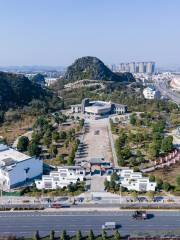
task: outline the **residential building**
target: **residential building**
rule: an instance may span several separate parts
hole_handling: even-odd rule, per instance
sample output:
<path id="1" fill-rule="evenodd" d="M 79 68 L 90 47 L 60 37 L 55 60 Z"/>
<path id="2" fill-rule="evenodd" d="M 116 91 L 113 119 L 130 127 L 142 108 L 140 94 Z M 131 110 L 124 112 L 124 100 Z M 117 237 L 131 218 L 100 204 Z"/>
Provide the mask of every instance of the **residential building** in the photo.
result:
<path id="1" fill-rule="evenodd" d="M 131 62 L 130 64 L 129 62 L 130 71 L 131 73 L 135 73 L 136 71 L 136 67 L 135 62 Z"/>
<path id="2" fill-rule="evenodd" d="M 31 157 L 24 154 L 14 149 L 9 147 L 6 145 L 0 144 L 0 188 L 5 191 L 26 184 L 32 180 L 41 176 L 42 174 L 43 168 L 43 164 L 41 160 L 35 157 Z"/>
<path id="3" fill-rule="evenodd" d="M 82 105 L 81 104 L 77 104 L 75 105 L 71 105 L 71 113 L 81 113 L 82 109 Z"/>
<path id="4" fill-rule="evenodd" d="M 151 191 L 155 191 L 156 185 L 156 183 L 155 182 L 151 182 L 148 177 L 143 177 L 141 172 L 134 172 L 133 169 L 127 168 L 122 168 L 118 169 L 115 169 L 115 170 L 119 176 L 119 182 L 121 185 L 122 186 L 126 188 L 130 191 L 144 192 Z M 110 175 L 106 177 L 109 182 L 111 178 L 111 175 Z"/>
<path id="5" fill-rule="evenodd" d="M 115 114 L 123 114 L 127 112 L 127 110 L 128 110 L 126 105 L 119 104 L 115 103 L 112 103 L 111 106 L 111 112 Z"/>
<path id="6" fill-rule="evenodd" d="M 50 175 L 43 175 L 41 180 L 36 180 L 35 182 L 37 189 L 56 189 L 66 187 L 71 184 L 73 184 L 77 182 L 78 181 L 83 181 L 85 177 L 86 174 L 85 169 L 80 166 L 66 166 L 62 167 L 57 167 L 57 170 L 55 171 L 50 172 Z"/>
<path id="7" fill-rule="evenodd" d="M 143 94 L 146 99 L 157 99 L 161 97 L 159 96 L 161 96 L 159 91 L 158 91 L 152 86 L 150 86 L 148 87 L 143 90 Z"/>
<path id="8" fill-rule="evenodd" d="M 145 67 L 144 62 L 139 62 L 138 65 L 138 72 L 140 73 L 144 73 L 145 71 Z"/>
<path id="9" fill-rule="evenodd" d="M 139 73 L 143 74 L 142 73 L 146 74 L 151 75 L 155 72 L 155 62 L 151 61 L 149 63 L 149 61 L 147 62 L 138 62 L 122 63 L 118 64 L 119 68 L 118 66 L 117 71 L 122 72 Z"/>
<path id="10" fill-rule="evenodd" d="M 146 73 L 149 74 L 153 74 L 155 71 L 155 62 L 146 62 Z"/>

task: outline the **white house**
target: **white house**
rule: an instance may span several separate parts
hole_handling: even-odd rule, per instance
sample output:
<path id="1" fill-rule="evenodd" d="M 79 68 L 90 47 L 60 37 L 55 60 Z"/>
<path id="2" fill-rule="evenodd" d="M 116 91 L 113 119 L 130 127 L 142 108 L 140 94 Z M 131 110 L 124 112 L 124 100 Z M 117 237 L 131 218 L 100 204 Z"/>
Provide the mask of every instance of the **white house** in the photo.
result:
<path id="1" fill-rule="evenodd" d="M 148 87 L 143 90 L 143 94 L 146 99 L 155 99 L 160 98 L 160 92 L 155 89 L 154 87 L 150 86 Z"/>
<path id="2" fill-rule="evenodd" d="M 141 172 L 134 172 L 133 169 L 127 168 L 123 168 L 125 169 L 119 169 L 117 172 L 117 173 L 119 176 L 119 182 L 121 185 L 122 186 L 126 188 L 130 191 L 132 190 L 135 191 L 142 192 L 151 191 L 155 191 L 156 185 L 156 183 L 154 182 L 150 182 L 148 177 L 143 177 Z M 111 176 L 107 176 L 107 180 L 109 181 L 111 180 Z"/>
<path id="3" fill-rule="evenodd" d="M 0 188 L 3 190 L 8 190 L 22 185 L 42 175 L 43 168 L 43 164 L 41 160 L 34 157 L 30 157 L 14 149 L 2 144 L 0 144 Z"/>
<path id="4" fill-rule="evenodd" d="M 56 189 L 66 187 L 72 183 L 76 183 L 78 181 L 83 181 L 85 177 L 85 169 L 79 166 L 65 166 L 63 167 L 59 167 L 58 166 L 57 171 L 54 171 L 50 172 L 50 175 L 43 175 L 41 180 L 36 180 L 35 182 L 37 189 Z"/>

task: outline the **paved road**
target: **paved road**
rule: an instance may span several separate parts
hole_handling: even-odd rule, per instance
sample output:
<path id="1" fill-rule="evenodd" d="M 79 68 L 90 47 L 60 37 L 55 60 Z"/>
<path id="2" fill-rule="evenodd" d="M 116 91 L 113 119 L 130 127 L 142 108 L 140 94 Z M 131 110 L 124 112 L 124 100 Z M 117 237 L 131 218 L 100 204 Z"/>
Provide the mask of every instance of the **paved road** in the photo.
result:
<path id="1" fill-rule="evenodd" d="M 113 212 L 109 213 L 105 212 L 101 212 L 97 213 L 88 212 L 84 213 L 80 212 L 73 213 L 73 212 L 56 213 L 40 212 L 42 213 L 34 212 L 21 212 L 17 213 L 13 212 L 5 213 L 0 212 L 0 234 L 15 234 L 19 236 L 32 236 L 33 233 L 37 228 L 40 232 L 41 236 L 44 236 L 48 234 L 50 230 L 54 229 L 58 235 L 63 229 L 67 230 L 68 234 L 74 234 L 79 228 L 84 233 L 89 231 L 89 229 L 93 229 L 96 234 L 100 233 L 102 224 L 107 221 L 114 221 L 120 226 L 119 231 L 120 229 L 121 234 L 135 234 L 140 232 L 147 233 L 161 233 L 164 231 L 175 231 L 180 234 L 180 212 L 168 212 L 165 211 L 161 212 L 151 212 L 152 216 L 147 220 L 143 221 L 137 220 L 133 220 L 131 216 L 133 212 Z"/>
<path id="2" fill-rule="evenodd" d="M 180 94 L 176 92 L 173 92 L 171 88 L 168 85 L 167 81 L 166 80 L 162 80 L 160 81 L 156 81 L 155 83 L 157 88 L 158 88 L 162 95 L 166 96 L 179 105 L 180 103 Z"/>

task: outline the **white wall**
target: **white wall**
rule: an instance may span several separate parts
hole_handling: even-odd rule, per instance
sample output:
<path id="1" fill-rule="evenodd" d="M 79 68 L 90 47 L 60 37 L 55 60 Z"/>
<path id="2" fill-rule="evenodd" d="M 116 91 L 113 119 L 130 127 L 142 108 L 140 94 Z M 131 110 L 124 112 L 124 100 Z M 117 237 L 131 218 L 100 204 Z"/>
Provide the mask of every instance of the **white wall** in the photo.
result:
<path id="1" fill-rule="evenodd" d="M 42 174 L 43 169 L 43 165 L 42 160 L 37 159 L 35 157 L 28 159 L 24 161 L 18 162 L 14 168 L 10 171 L 9 172 L 10 185 L 12 185 L 10 186 L 26 181 L 28 177 L 28 179 L 32 179 Z M 26 175 L 25 169 L 26 169 L 29 168 L 29 170 L 27 174 Z"/>

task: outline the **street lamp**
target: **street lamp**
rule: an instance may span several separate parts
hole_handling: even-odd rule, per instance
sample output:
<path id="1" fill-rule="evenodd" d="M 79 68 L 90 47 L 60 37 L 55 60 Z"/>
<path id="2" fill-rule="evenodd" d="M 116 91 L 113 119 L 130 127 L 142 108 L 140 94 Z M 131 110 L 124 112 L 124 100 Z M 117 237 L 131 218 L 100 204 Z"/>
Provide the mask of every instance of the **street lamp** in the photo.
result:
<path id="1" fill-rule="evenodd" d="M 121 209 L 122 199 L 122 187 L 120 183 L 120 207 Z"/>

